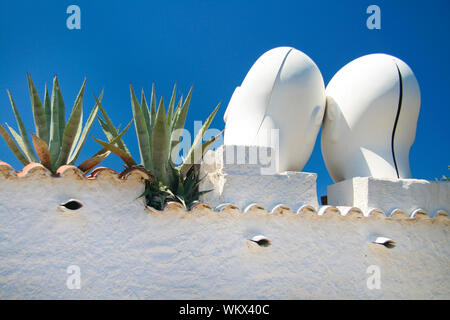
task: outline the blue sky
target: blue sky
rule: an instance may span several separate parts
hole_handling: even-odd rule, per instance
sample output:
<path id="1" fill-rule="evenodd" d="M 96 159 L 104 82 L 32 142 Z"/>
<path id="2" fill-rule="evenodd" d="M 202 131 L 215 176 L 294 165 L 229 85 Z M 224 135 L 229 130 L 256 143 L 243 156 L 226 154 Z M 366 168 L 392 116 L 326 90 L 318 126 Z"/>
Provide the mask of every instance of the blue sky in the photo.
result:
<path id="1" fill-rule="evenodd" d="M 204 120 L 218 102 L 222 101 L 222 106 L 212 126 L 221 130 L 224 126 L 223 115 L 235 87 L 239 85 L 256 59 L 267 50 L 280 46 L 292 46 L 304 52 L 314 60 L 320 69 L 326 85 L 339 69 L 352 60 L 366 54 L 383 53 L 394 55 L 408 63 L 415 73 L 421 88 L 422 101 L 415 142 L 410 152 L 411 170 L 415 178 L 433 179 L 449 174 L 449 149 L 447 125 L 450 118 L 448 104 L 445 99 L 450 87 L 450 65 L 449 58 L 450 4 L 449 0 L 417 1 L 344 0 L 340 1 L 231 1 L 83 1 L 22 1 L 0 2 L 0 102 L 1 108 L 0 122 L 16 125 L 5 89 L 10 90 L 29 130 L 34 129 L 26 80 L 26 72 L 30 73 L 42 94 L 45 83 L 50 84 L 53 76 L 58 75 L 66 105 L 71 107 L 84 77 L 87 77 L 86 97 L 84 106 L 85 118 L 94 104 L 93 94 L 98 94 L 105 87 L 104 104 L 115 123 L 125 125 L 132 118 L 128 86 L 130 80 L 138 91 L 143 88 L 150 93 L 152 81 L 156 83 L 158 95 L 170 96 L 173 85 L 176 81 L 181 92 L 186 94 L 190 86 L 194 84 L 194 92 L 186 128 L 192 129 L 194 120 Z M 332 183 L 321 156 L 319 135 L 315 149 L 304 171 L 318 173 L 318 196 L 326 194 L 326 186 Z M 366 29 L 366 8 L 374 3 L 381 8 L 381 30 Z M 70 30 L 66 28 L 67 6 L 77 4 L 81 10 L 81 30 Z M 0 159 L 21 170 L 21 166 L 2 139 L 0 145 Z M 139 158 L 134 130 L 130 130 L 124 138 L 134 157 Z M 86 144 L 80 160 L 98 151 L 98 146 L 91 138 Z M 121 160 L 111 155 L 103 164 L 121 171 Z M 91 132 L 93 136 L 105 138 L 97 123 Z"/>

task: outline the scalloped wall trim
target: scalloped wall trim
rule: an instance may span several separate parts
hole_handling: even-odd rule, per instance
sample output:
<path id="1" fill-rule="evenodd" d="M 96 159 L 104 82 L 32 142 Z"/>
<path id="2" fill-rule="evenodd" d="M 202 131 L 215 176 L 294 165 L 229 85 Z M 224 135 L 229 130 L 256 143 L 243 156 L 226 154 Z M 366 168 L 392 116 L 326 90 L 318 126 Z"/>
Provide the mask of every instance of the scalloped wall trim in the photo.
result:
<path id="1" fill-rule="evenodd" d="M 438 210 L 434 212 L 428 212 L 419 208 L 407 213 L 397 209 L 390 212 L 385 212 L 380 209 L 372 208 L 368 211 L 364 212 L 360 209 L 356 207 L 338 206 L 321 206 L 317 209 L 310 206 L 302 206 L 295 210 L 283 204 L 279 204 L 272 208 L 266 208 L 259 204 L 253 203 L 244 208 L 242 208 L 230 203 L 223 203 L 213 208 L 209 204 L 200 202 L 195 203 L 191 208 L 186 210 L 180 203 L 171 202 L 165 205 L 164 210 L 157 210 L 151 207 L 147 207 L 150 212 L 165 212 L 175 210 L 187 213 L 200 210 L 204 210 L 212 214 L 237 213 L 244 214 L 251 212 L 264 215 L 268 214 L 273 215 L 281 215 L 286 214 L 295 216 L 310 215 L 314 215 L 320 217 L 331 217 L 329 216 L 352 218 L 384 218 L 390 220 L 409 220 L 413 221 L 425 219 L 439 219 L 450 220 L 447 212 L 443 210 Z"/>
<path id="2" fill-rule="evenodd" d="M 56 174 L 52 174 L 52 172 L 39 163 L 30 163 L 23 168 L 22 171 L 16 171 L 12 166 L 5 162 L 0 161 L 0 174 L 5 178 L 23 178 L 45 176 L 55 178 L 70 176 L 77 177 L 83 179 L 94 179 L 106 177 L 114 177 L 120 180 L 126 180 L 130 177 L 136 177 L 144 179 L 148 179 L 150 177 L 146 173 L 136 168 L 136 169 L 127 170 L 122 173 L 117 172 L 112 169 L 104 167 L 97 167 L 93 169 L 89 175 L 85 175 L 82 171 L 75 166 L 71 165 L 64 165 L 58 168 Z"/>
<path id="3" fill-rule="evenodd" d="M 437 210 L 429 212 L 420 208 L 416 208 L 408 213 L 396 208 L 389 212 L 386 212 L 378 208 L 370 208 L 365 211 L 357 207 L 341 206 L 331 206 L 329 205 L 316 207 L 309 205 L 303 205 L 297 208 L 293 208 L 282 203 L 277 204 L 273 207 L 269 207 L 256 203 L 252 203 L 242 208 L 235 204 L 231 203 L 223 203 L 213 207 L 207 203 L 198 201 L 187 210 L 181 204 L 174 202 L 169 202 L 165 207 L 163 211 L 169 211 L 174 210 L 188 213 L 201 210 L 207 211 L 211 213 L 230 213 L 239 212 L 244 214 L 250 212 L 265 214 L 317 215 L 321 217 L 332 216 L 338 216 L 350 218 L 364 218 L 379 217 L 391 220 L 405 219 L 413 221 L 427 219 L 450 220 L 447 210 Z M 54 179 L 65 177 L 72 177 L 78 180 L 83 179 L 87 181 L 92 180 L 108 180 L 112 179 L 119 182 L 128 179 L 140 181 L 149 177 L 146 173 L 137 169 L 130 170 L 123 174 L 119 173 L 112 169 L 104 167 L 97 167 L 87 176 L 83 175 L 83 172 L 76 167 L 71 165 L 65 165 L 58 168 L 56 175 L 52 175 L 52 173 L 42 165 L 38 163 L 31 163 L 26 166 L 19 172 L 15 170 L 7 163 L 0 161 L 0 179 L 21 179 L 47 177 Z M 151 212 L 158 212 L 158 210 L 148 207 Z"/>

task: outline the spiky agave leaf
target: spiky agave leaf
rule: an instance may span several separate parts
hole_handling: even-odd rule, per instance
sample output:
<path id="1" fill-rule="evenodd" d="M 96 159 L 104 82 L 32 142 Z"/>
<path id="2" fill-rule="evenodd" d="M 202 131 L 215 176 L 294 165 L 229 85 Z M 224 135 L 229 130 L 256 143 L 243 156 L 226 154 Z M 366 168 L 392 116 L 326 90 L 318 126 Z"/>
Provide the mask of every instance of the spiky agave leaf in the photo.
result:
<path id="1" fill-rule="evenodd" d="M 54 169 L 56 169 L 63 164 L 67 163 L 75 136 L 79 126 L 79 123 L 82 122 L 82 112 L 83 98 L 86 80 L 85 79 L 75 101 L 70 117 L 64 129 L 61 143 L 61 147 L 58 158 L 55 165 Z"/>
<path id="2" fill-rule="evenodd" d="M 98 154 L 97 154 L 86 160 L 79 165 L 78 166 L 79 169 L 85 174 L 92 170 L 92 169 L 104 160 L 111 152 L 109 151 L 105 151 L 105 152 Z"/>
<path id="3" fill-rule="evenodd" d="M 43 141 L 47 144 L 49 139 L 49 135 L 46 116 L 44 106 L 43 106 L 37 91 L 33 82 L 30 75 L 27 73 L 27 78 L 32 109 L 33 116 L 36 130 L 37 137 Z"/>
<path id="4" fill-rule="evenodd" d="M 153 162 L 151 156 L 151 143 L 149 139 L 149 133 L 142 111 L 141 107 L 138 102 L 133 89 L 131 82 L 130 84 L 131 102 L 136 132 L 138 138 L 138 142 L 142 165 L 149 170 L 153 170 Z"/>
<path id="5" fill-rule="evenodd" d="M 182 100 L 183 98 L 181 97 L 173 114 L 171 121 L 169 130 L 171 134 L 170 142 L 170 146 L 171 154 L 176 154 L 178 157 L 179 149 L 179 145 L 183 133 L 184 125 L 180 128 L 175 129 L 175 124 L 181 113 L 182 109 Z"/>
<path id="6" fill-rule="evenodd" d="M 181 99 L 172 119 L 172 124 L 170 129 L 171 131 L 171 140 L 170 144 L 171 154 L 174 154 L 178 155 L 179 151 L 179 143 L 180 143 L 184 127 L 191 99 L 193 87 L 192 85 L 186 99 L 183 104 Z"/>
<path id="7" fill-rule="evenodd" d="M 71 149 L 70 154 L 68 161 L 69 164 L 74 164 L 78 158 L 82 148 L 87 139 L 89 133 L 96 117 L 98 112 L 99 106 L 99 102 L 96 103 L 89 116 L 81 132 L 82 125 L 82 120 L 80 123 L 79 129 L 77 133 L 78 138 L 75 139 Z M 102 89 L 98 102 L 102 100 L 104 91 Z M 81 131 L 79 136 L 79 132 Z"/>
<path id="8" fill-rule="evenodd" d="M 185 175 L 193 164 L 199 163 L 204 154 L 212 144 L 212 142 L 207 142 L 206 144 L 202 144 L 203 137 L 206 131 L 209 127 L 217 112 L 220 106 L 220 102 L 209 116 L 197 134 L 194 140 L 193 144 L 188 153 L 185 160 L 183 162 L 180 169 L 182 174 Z M 215 136 L 213 143 L 216 138 Z"/>
<path id="9" fill-rule="evenodd" d="M 58 160 L 60 148 L 61 148 L 61 141 L 62 137 L 61 132 L 61 127 L 64 128 L 65 124 L 64 116 L 65 115 L 61 116 L 61 109 L 64 109 L 64 104 L 60 90 L 59 84 L 56 75 L 53 80 L 53 85 L 51 99 L 51 111 L 50 130 L 49 145 L 51 158 L 51 162 L 54 163 Z M 61 117 L 63 122 L 61 124 Z"/>
<path id="10" fill-rule="evenodd" d="M 206 176 L 202 178 L 199 178 L 199 165 L 194 165 L 188 171 L 185 176 L 181 175 L 178 168 L 175 169 L 176 174 L 175 175 L 178 180 L 178 184 L 169 188 L 176 197 L 173 197 L 172 201 L 176 201 L 182 203 L 188 209 L 194 202 L 198 201 L 201 195 L 206 193 L 212 191 L 212 190 L 199 191 L 199 184 Z"/>
<path id="11" fill-rule="evenodd" d="M 173 130 L 181 129 L 184 128 L 186 118 L 192 96 L 193 86 L 192 86 L 179 112 L 179 114 L 174 121 L 173 126 Z"/>
<path id="12" fill-rule="evenodd" d="M 182 109 L 183 96 L 181 96 L 177 105 L 173 113 L 172 118 L 170 122 L 170 130 L 172 131 L 174 126 L 179 116 Z"/>
<path id="13" fill-rule="evenodd" d="M 156 177 L 166 185 L 170 185 L 170 178 L 168 165 L 170 152 L 169 147 L 170 135 L 164 106 L 164 102 L 162 98 L 161 98 L 156 117 L 155 122 L 153 129 L 152 136 L 152 149 L 151 149 L 153 161 L 153 166 Z"/>
<path id="14" fill-rule="evenodd" d="M 202 157 L 203 157 L 215 141 L 223 134 L 224 130 L 223 130 L 215 136 L 211 137 L 209 140 L 205 141 L 202 145 Z"/>
<path id="15" fill-rule="evenodd" d="M 118 129 L 116 129 L 106 111 L 102 105 L 100 99 L 98 99 L 94 94 L 94 97 L 101 113 L 104 118 L 104 121 L 102 120 L 98 117 L 98 119 L 101 124 L 102 129 L 109 140 L 111 139 L 107 136 L 116 137 L 118 134 Z M 117 141 L 117 146 L 129 153 L 129 151 L 123 140 L 121 140 L 121 139 Z"/>
<path id="16" fill-rule="evenodd" d="M 145 96 L 144 90 L 142 88 L 141 97 L 141 108 L 142 112 L 146 125 L 150 143 L 151 141 L 151 136 L 153 125 L 150 118 L 150 112 Z"/>
<path id="17" fill-rule="evenodd" d="M 188 198 L 190 196 L 194 193 L 194 189 L 196 185 L 196 177 L 192 169 L 192 173 L 191 174 L 187 174 L 183 182 L 183 190 L 182 195 L 183 193 L 184 198 Z"/>
<path id="18" fill-rule="evenodd" d="M 152 87 L 151 97 L 150 110 L 150 119 L 151 127 L 153 127 L 156 116 L 156 98 L 155 85 L 153 82 Z"/>
<path id="19" fill-rule="evenodd" d="M 24 141 L 22 138 L 22 136 L 18 133 L 11 127 L 6 123 L 5 123 L 9 131 L 13 137 L 17 144 L 24 153 L 28 160 L 28 162 L 35 162 L 39 161 L 37 159 L 33 160 L 30 160 L 30 159 L 25 151 L 26 149 Z M 34 151 L 33 154 L 34 156 Z"/>
<path id="20" fill-rule="evenodd" d="M 110 139 L 108 136 L 108 142 L 105 142 L 112 145 L 118 146 L 118 142 L 122 140 L 123 135 L 127 132 L 133 122 L 133 119 L 132 119 L 121 133 L 114 137 L 110 136 Z M 108 149 L 104 148 L 102 149 L 96 153 L 96 155 L 100 154 L 106 151 Z M 126 150 L 121 149 L 126 153 L 131 157 L 131 154 Z"/>
<path id="21" fill-rule="evenodd" d="M 25 157 L 23 153 L 20 150 L 18 145 L 2 125 L 0 123 L 0 134 L 3 138 L 7 144 L 10 149 L 18 159 L 24 166 L 28 164 L 29 162 Z"/>
<path id="22" fill-rule="evenodd" d="M 67 162 L 70 162 L 71 158 L 71 156 L 77 145 L 83 129 L 83 108 L 81 108 L 81 111 L 79 115 L 79 119 L 76 130 L 76 133 L 72 142 L 71 145 L 68 158 L 67 157 Z"/>
<path id="23" fill-rule="evenodd" d="M 116 146 L 112 143 L 108 143 L 100 140 L 93 137 L 94 140 L 108 150 L 120 157 L 124 162 L 127 166 L 132 166 L 137 165 L 137 164 L 130 154 L 129 154 L 122 149 Z"/>
<path id="24" fill-rule="evenodd" d="M 49 146 L 50 135 L 50 131 L 51 113 L 51 103 L 50 98 L 48 93 L 47 84 L 45 84 L 44 104 L 44 109 L 46 120 L 48 136 L 48 138 L 46 142 Z"/>
<path id="25" fill-rule="evenodd" d="M 97 120 L 98 120 L 103 131 L 106 137 L 110 140 L 114 138 L 114 136 L 113 132 L 110 131 L 106 122 L 99 116 L 97 116 Z"/>
<path id="26" fill-rule="evenodd" d="M 59 128 L 59 133 L 61 141 L 61 144 L 66 125 L 65 118 L 65 105 L 62 94 L 57 76 L 55 76 L 57 88 L 56 93 L 58 97 L 57 102 L 58 100 L 58 104 L 57 106 L 59 109 L 58 113 L 59 117 L 59 122 L 58 120 Z M 86 81 L 86 80 L 87 79 L 83 80 Z"/>
<path id="27" fill-rule="evenodd" d="M 51 171 L 53 171 L 51 162 L 50 157 L 50 151 L 48 146 L 46 142 L 37 136 L 33 134 L 31 134 L 34 148 L 35 149 L 38 156 L 42 165 Z"/>
<path id="28" fill-rule="evenodd" d="M 107 150 L 119 156 L 129 168 L 137 165 L 136 161 L 133 159 L 129 152 L 126 151 L 117 146 L 116 145 L 117 141 L 119 141 L 128 130 L 131 125 L 133 121 L 134 120 L 132 120 L 121 133 L 112 139 L 108 142 L 105 142 L 97 139 L 93 137 L 93 139 L 104 147 L 104 148 L 99 151 L 96 155 L 98 155 L 106 151 Z"/>
<path id="29" fill-rule="evenodd" d="M 169 128 L 171 126 L 173 111 L 174 106 L 175 102 L 176 92 L 177 85 L 175 82 L 174 87 L 172 93 L 172 95 L 169 104 L 167 114 L 167 120 Z"/>
<path id="30" fill-rule="evenodd" d="M 14 138 L 20 147 L 27 158 L 29 162 L 37 162 L 37 159 L 34 153 L 28 138 L 27 132 L 14 101 L 8 89 L 7 91 L 13 111 L 17 124 L 19 129 L 20 135 L 15 132 L 12 128 L 8 126 Z"/>

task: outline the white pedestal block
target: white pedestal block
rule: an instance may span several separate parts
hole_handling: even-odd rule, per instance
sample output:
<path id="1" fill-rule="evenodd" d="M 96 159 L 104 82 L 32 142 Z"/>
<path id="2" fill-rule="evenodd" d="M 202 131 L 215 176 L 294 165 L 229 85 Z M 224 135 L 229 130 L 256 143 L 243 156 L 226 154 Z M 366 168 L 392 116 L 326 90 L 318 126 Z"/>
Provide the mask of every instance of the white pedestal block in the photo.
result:
<path id="1" fill-rule="evenodd" d="M 360 208 L 363 212 L 367 212 L 374 207 L 383 210 L 386 214 L 390 214 L 394 209 L 399 209 L 405 212 L 405 214 L 410 214 L 417 209 L 421 209 L 426 211 L 430 214 L 434 214 L 440 210 L 449 212 L 450 206 L 450 184 L 447 182 L 434 182 L 426 180 L 416 179 L 381 179 L 369 177 L 356 177 L 328 186 L 327 190 L 328 204 L 336 206 L 352 206 Z"/>
<path id="2" fill-rule="evenodd" d="M 304 205 L 309 205 L 318 210 L 318 205 L 316 187 L 316 180 L 317 176 L 315 173 L 295 172 L 288 171 L 279 174 L 275 173 L 275 164 L 276 158 L 273 154 L 273 149 L 262 147 L 228 146 L 221 146 L 215 151 L 209 151 L 205 156 L 201 168 L 201 174 L 204 178 L 200 185 L 200 190 L 213 190 L 201 196 L 201 200 L 215 207 L 225 203 L 233 204 L 243 210 L 251 204 L 257 204 L 270 211 L 278 205 L 282 204 L 295 210 Z"/>

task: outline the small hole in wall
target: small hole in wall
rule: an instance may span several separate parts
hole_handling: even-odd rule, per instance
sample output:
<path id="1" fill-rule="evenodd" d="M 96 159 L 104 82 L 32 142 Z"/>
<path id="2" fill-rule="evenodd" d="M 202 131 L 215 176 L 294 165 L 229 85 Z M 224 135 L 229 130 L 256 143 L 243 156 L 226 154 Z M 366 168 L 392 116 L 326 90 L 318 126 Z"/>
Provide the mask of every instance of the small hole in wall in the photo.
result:
<path id="1" fill-rule="evenodd" d="M 255 236 L 251 239 L 249 240 L 258 244 L 259 246 L 264 247 L 268 247 L 271 243 L 271 241 L 267 238 L 266 237 L 261 235 L 256 235 L 258 236 Z"/>
<path id="2" fill-rule="evenodd" d="M 394 248 L 396 246 L 396 242 L 393 240 L 389 238 L 383 237 L 376 237 L 372 242 L 379 245 L 382 245 L 387 248 L 390 249 Z"/>
<path id="3" fill-rule="evenodd" d="M 64 210 L 64 211 L 68 210 L 73 211 L 77 210 L 83 207 L 83 205 L 80 201 L 73 199 L 70 200 L 64 203 L 60 204 L 60 208 Z"/>
<path id="4" fill-rule="evenodd" d="M 386 247 L 386 248 L 391 249 L 395 247 L 396 245 L 394 241 L 390 240 L 382 244 Z"/>

